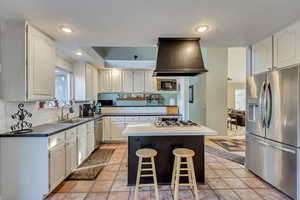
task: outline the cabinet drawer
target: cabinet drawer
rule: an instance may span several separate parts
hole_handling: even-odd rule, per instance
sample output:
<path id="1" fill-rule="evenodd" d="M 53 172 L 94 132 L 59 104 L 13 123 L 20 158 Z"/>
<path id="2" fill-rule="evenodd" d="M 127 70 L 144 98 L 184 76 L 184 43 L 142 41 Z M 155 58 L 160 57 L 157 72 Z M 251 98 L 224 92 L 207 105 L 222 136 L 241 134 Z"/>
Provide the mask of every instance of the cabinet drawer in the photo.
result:
<path id="1" fill-rule="evenodd" d="M 140 121 L 145 122 L 154 122 L 156 118 L 155 116 L 141 116 L 140 119 Z"/>
<path id="2" fill-rule="evenodd" d="M 125 121 L 128 122 L 132 122 L 137 121 L 135 122 L 139 121 L 139 117 L 138 116 L 135 116 L 131 117 L 125 117 Z"/>
<path id="3" fill-rule="evenodd" d="M 49 142 L 48 149 L 50 149 L 58 145 L 66 143 L 65 142 L 65 132 L 61 132 L 61 133 L 56 134 L 49 137 L 49 141 L 47 142 Z"/>
<path id="4" fill-rule="evenodd" d="M 66 131 L 66 140 L 69 141 L 75 139 L 77 137 L 77 133 L 76 128 L 72 128 L 74 129 L 70 129 Z"/>
<path id="5" fill-rule="evenodd" d="M 123 122 L 124 121 L 124 117 L 111 117 L 111 121 L 119 122 Z"/>

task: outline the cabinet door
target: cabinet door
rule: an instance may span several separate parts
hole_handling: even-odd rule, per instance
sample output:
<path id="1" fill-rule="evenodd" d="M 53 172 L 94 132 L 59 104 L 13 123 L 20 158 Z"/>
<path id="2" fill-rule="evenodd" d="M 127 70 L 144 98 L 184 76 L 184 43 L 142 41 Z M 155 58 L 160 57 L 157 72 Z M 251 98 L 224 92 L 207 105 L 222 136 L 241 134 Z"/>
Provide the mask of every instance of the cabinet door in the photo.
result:
<path id="1" fill-rule="evenodd" d="M 270 37 L 266 39 L 253 45 L 252 50 L 252 71 L 253 75 L 256 74 L 260 73 L 265 72 L 271 69 L 273 65 L 272 62 L 272 57 L 273 41 L 272 37 Z"/>
<path id="2" fill-rule="evenodd" d="M 133 72 L 131 71 L 123 71 L 123 92 L 133 92 Z"/>
<path id="3" fill-rule="evenodd" d="M 87 152 L 87 127 L 85 123 L 84 125 L 78 126 L 78 132 L 77 130 L 78 136 L 78 164 L 81 164 L 86 158 L 88 153 Z"/>
<path id="4" fill-rule="evenodd" d="M 278 67 L 279 68 L 294 65 L 300 63 L 300 23 L 297 23 L 276 34 L 274 34 L 274 66 Z"/>
<path id="5" fill-rule="evenodd" d="M 134 92 L 144 92 L 145 90 L 145 75 L 144 71 L 134 71 Z"/>
<path id="6" fill-rule="evenodd" d="M 89 133 L 88 131 L 88 135 L 87 140 L 88 138 L 87 144 L 88 154 L 90 154 L 94 151 L 95 143 L 94 135 L 94 131 L 90 131 Z"/>
<path id="7" fill-rule="evenodd" d="M 56 59 L 54 42 L 49 38 L 45 35 L 40 32 L 29 26 L 28 27 L 28 38 L 27 42 L 28 44 L 27 49 L 28 47 L 27 69 L 28 73 L 27 77 L 28 87 L 28 100 L 43 100 L 52 99 L 54 96 L 54 88 L 55 80 L 54 76 L 55 70 L 55 61 Z"/>
<path id="8" fill-rule="evenodd" d="M 63 145 L 59 145 L 51 150 L 49 153 L 50 153 L 49 159 L 50 169 L 49 175 L 50 181 L 50 190 L 53 190 L 57 185 L 63 181 L 66 176 L 66 157 L 65 144 L 61 144 Z"/>
<path id="9" fill-rule="evenodd" d="M 123 131 L 125 127 L 125 123 L 123 122 L 112 122 L 111 125 L 111 139 L 114 140 L 121 140 L 125 138 L 126 138 L 126 137 L 122 135 L 122 131 Z"/>
<path id="10" fill-rule="evenodd" d="M 157 85 L 156 84 L 156 78 L 152 76 L 153 74 L 153 72 L 151 71 L 146 71 L 145 74 L 145 92 L 155 92 L 156 90 Z"/>
<path id="11" fill-rule="evenodd" d="M 66 145 L 66 175 L 68 176 L 77 166 L 77 143 L 76 138 L 75 140 L 67 142 Z"/>
<path id="12" fill-rule="evenodd" d="M 87 64 L 86 63 L 85 73 L 86 89 L 85 87 L 86 93 L 86 99 L 88 100 L 92 100 L 93 98 L 93 67 Z"/>
<path id="13" fill-rule="evenodd" d="M 104 117 L 103 122 L 103 141 L 105 142 L 110 141 L 110 130 L 111 124 L 110 117 Z"/>
<path id="14" fill-rule="evenodd" d="M 111 72 L 111 78 L 112 88 L 111 86 L 112 92 L 121 92 L 122 90 L 122 71 L 114 69 Z"/>
<path id="15" fill-rule="evenodd" d="M 78 164 L 81 164 L 86 158 L 88 154 L 87 151 L 87 137 L 86 135 L 84 136 L 80 136 L 78 139 Z"/>
<path id="16" fill-rule="evenodd" d="M 102 70 L 100 73 L 100 84 L 101 92 L 111 92 L 112 88 L 111 90 L 111 71 L 109 70 Z"/>

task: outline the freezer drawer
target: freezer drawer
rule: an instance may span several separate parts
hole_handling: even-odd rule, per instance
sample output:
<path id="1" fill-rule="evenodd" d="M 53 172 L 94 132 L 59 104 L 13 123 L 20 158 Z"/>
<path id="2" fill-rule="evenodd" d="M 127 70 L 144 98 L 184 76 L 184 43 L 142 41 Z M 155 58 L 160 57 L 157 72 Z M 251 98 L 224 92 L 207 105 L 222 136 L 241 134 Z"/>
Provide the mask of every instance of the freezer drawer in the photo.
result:
<path id="1" fill-rule="evenodd" d="M 262 178 L 266 178 L 267 170 L 266 165 L 266 161 L 265 157 L 267 149 L 267 144 L 263 138 L 255 136 L 249 133 L 247 133 L 246 138 L 246 167 L 254 173 Z"/>
<path id="2" fill-rule="evenodd" d="M 265 180 L 283 192 L 292 197 L 296 199 L 297 195 L 297 149 L 292 147 L 275 142 L 267 140 L 264 141 L 267 143 L 266 160 L 267 175 Z"/>

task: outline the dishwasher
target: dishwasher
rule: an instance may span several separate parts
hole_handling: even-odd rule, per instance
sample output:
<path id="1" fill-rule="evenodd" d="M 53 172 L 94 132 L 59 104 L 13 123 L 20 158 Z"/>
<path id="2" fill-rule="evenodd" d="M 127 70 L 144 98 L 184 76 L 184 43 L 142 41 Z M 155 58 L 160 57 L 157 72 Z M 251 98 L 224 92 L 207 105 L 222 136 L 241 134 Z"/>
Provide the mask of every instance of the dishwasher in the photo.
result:
<path id="1" fill-rule="evenodd" d="M 102 145 L 100 144 L 103 143 L 103 119 L 101 118 L 96 120 L 95 121 L 95 147 L 96 149 L 100 147 L 98 146 Z"/>

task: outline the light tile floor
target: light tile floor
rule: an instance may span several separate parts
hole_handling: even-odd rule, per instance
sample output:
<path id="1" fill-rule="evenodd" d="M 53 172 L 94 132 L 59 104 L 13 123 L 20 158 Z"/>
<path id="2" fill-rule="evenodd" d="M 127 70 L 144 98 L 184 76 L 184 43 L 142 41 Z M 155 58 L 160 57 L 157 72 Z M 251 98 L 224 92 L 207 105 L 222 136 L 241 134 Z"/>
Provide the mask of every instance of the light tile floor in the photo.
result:
<path id="1" fill-rule="evenodd" d="M 202 200 L 281 200 L 287 200 L 288 198 L 255 176 L 250 172 L 246 170 L 243 166 L 208 153 L 206 153 L 206 184 L 202 185 L 198 185 L 199 198 Z M 65 181 L 45 200 L 133 200 L 134 188 L 127 186 L 127 144 L 105 144 L 100 148 L 112 148 L 116 149 L 108 165 L 101 171 L 96 180 L 90 181 Z M 150 188 L 143 188 L 139 195 L 139 200 L 150 200 L 155 199 L 154 191 Z M 172 192 L 169 186 L 160 186 L 160 200 L 172 200 Z M 180 188 L 180 200 L 193 200 L 194 198 L 192 191 L 188 188 Z"/>

